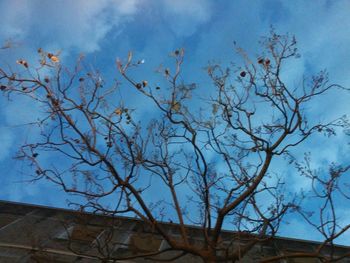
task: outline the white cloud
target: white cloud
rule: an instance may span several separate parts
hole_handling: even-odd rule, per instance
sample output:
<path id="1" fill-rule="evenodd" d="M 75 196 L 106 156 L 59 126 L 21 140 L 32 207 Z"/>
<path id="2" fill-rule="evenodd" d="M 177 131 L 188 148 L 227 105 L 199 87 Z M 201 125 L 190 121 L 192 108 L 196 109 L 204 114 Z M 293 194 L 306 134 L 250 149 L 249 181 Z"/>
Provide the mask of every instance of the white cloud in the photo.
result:
<path id="1" fill-rule="evenodd" d="M 184 0 L 176 0 L 178 1 L 170 0 L 166 0 L 162 2 L 164 9 L 164 14 L 165 20 L 170 26 L 170 27 L 175 34 L 179 36 L 188 36 L 193 34 L 196 30 L 198 26 L 208 21 L 211 16 L 211 6 L 210 1 L 206 0 L 190 0 L 192 1 Z"/>
<path id="2" fill-rule="evenodd" d="M 293 23 L 282 23 L 278 25 L 279 30 L 288 31 L 295 34 L 299 41 L 299 47 L 304 55 L 304 59 L 311 65 L 316 68 L 322 69 L 327 68 L 333 73 L 342 73 L 335 76 L 338 79 L 349 82 L 348 74 L 344 74 L 347 67 L 339 67 L 347 61 L 343 59 L 349 54 L 350 48 L 350 19 L 347 12 L 350 8 L 350 1 L 335 1 L 331 2 L 325 1 L 320 1 L 316 4 L 310 2 L 300 1 L 280 1 L 288 11 L 290 17 L 289 21 L 293 21 Z M 337 72 L 333 72 L 335 68 Z"/>
<path id="3" fill-rule="evenodd" d="M 81 0 L 73 1 L 51 1 L 49 2 L 37 0 L 35 1 L 6 1 L 2 3 L 3 7 L 0 12 L 5 27 L 0 32 L 1 38 L 18 38 L 22 40 L 26 37 L 33 41 L 32 36 L 35 36 L 37 41 L 43 43 L 48 43 L 48 47 L 67 49 L 76 48 L 83 52 L 91 52 L 99 49 L 99 43 L 113 28 L 119 26 L 131 16 L 137 12 L 137 5 L 141 0 L 124 1 L 122 0 L 110 0 L 88 1 Z"/>
<path id="4" fill-rule="evenodd" d="M 131 15 L 135 14 L 138 10 L 139 5 L 140 7 L 141 1 L 139 0 L 130 0 L 126 1 L 116 0 L 112 0 L 112 9 L 113 7 L 116 11 L 116 13 L 119 13 L 123 15 Z"/>
<path id="5" fill-rule="evenodd" d="M 3 115 L 4 115 L 7 125 L 12 126 L 24 125 L 25 124 L 37 122 L 39 118 L 40 119 L 44 117 L 43 112 L 40 111 L 40 105 L 35 101 L 30 98 L 22 96 L 13 96 L 9 102 L 5 99 L 2 100 L 2 104 L 1 106 Z"/>
<path id="6" fill-rule="evenodd" d="M 29 25 L 31 6 L 29 1 L 25 0 L 24 1 L 20 0 L 12 0 L 6 1 L 7 0 L 0 2 L 0 14 L 2 22 L 1 21 L 2 26 L 0 28 L 0 39 L 2 38 L 5 40 L 9 38 L 23 38 L 29 29 Z"/>
<path id="7" fill-rule="evenodd" d="M 166 11 L 167 12 L 172 13 L 177 15 L 191 17 L 196 21 L 200 22 L 204 22 L 208 20 L 210 18 L 209 1 L 193 0 L 190 1 L 186 0 L 177 0 L 179 1 L 168 0 L 162 1 Z"/>
<path id="8" fill-rule="evenodd" d="M 169 0 L 162 1 L 128 0 L 94 0 L 86 1 L 82 0 L 70 1 L 66 0 L 60 1 L 50 1 L 34 0 L 32 1 L 6 0 L 0 3 L 0 14 L 4 25 L 0 30 L 0 39 L 5 40 L 11 38 L 22 41 L 27 46 L 29 41 L 35 45 L 35 49 L 39 45 L 44 48 L 53 50 L 58 49 L 70 50 L 71 49 L 76 49 L 80 52 L 93 52 L 100 49 L 101 41 L 109 37 L 113 34 L 113 38 L 122 32 L 126 24 L 142 15 L 147 14 L 154 16 L 162 16 L 164 21 L 176 36 L 188 36 L 194 33 L 198 28 L 198 26 L 208 21 L 211 15 L 210 0 L 201 1 L 197 0 L 186 1 L 182 0 L 175 1 Z"/>

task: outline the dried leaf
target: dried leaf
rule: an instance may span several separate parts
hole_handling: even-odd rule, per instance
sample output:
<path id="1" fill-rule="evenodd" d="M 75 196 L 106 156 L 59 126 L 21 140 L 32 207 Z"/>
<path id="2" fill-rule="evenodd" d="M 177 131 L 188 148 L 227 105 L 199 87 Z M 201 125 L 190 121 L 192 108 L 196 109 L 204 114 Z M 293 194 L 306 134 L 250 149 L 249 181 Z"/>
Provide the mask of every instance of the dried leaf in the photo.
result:
<path id="1" fill-rule="evenodd" d="M 17 59 L 16 63 L 22 65 L 26 68 L 28 68 L 29 65 L 28 65 L 27 61 L 26 61 L 22 59 L 18 60 Z"/>
<path id="2" fill-rule="evenodd" d="M 181 106 L 180 102 L 178 102 L 174 101 L 171 106 L 171 109 L 177 112 L 179 112 L 181 107 Z"/>
<path id="3" fill-rule="evenodd" d="M 121 110 L 123 109 L 117 108 L 116 108 L 114 112 L 115 114 L 120 115 L 121 115 L 123 111 Z"/>
<path id="4" fill-rule="evenodd" d="M 50 58 L 52 62 L 56 63 L 59 62 L 59 58 L 57 56 L 53 55 L 50 57 Z"/>

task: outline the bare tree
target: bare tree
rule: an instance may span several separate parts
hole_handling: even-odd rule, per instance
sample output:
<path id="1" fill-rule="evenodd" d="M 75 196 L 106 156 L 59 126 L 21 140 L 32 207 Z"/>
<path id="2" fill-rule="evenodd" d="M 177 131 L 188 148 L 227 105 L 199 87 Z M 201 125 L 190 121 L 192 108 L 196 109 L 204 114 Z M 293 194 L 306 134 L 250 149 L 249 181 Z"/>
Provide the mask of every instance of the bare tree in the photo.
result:
<path id="1" fill-rule="evenodd" d="M 149 252 L 121 258 L 128 259 L 136 257 L 159 258 L 160 254 L 175 251 L 170 259 L 164 255 L 163 260 L 174 260 L 188 254 L 201 258 L 204 262 L 239 261 L 255 246 L 273 239 L 286 215 L 293 213 L 299 214 L 323 235 L 325 241 L 314 251 L 289 253 L 263 258 L 264 263 L 291 257 L 313 257 L 327 263 L 348 255 L 323 254 L 323 248 L 333 245 L 334 240 L 348 230 L 350 225 L 339 227 L 333 204 L 334 196 L 341 192 L 338 182 L 349 167 L 333 165 L 325 178 L 316 174 L 304 163 L 297 163 L 298 170 L 313 181 L 316 198 L 325 204 L 317 212 L 320 216 L 317 220 L 301 207 L 302 196 L 288 195 L 283 176 L 270 171 L 272 161 L 284 160 L 286 156 L 293 161 L 291 150 L 304 143 L 309 137 L 318 132 L 333 135 L 337 127 L 344 127 L 346 119 L 341 118 L 324 123 L 309 118 L 307 108 L 318 97 L 334 89 L 345 89 L 339 85 L 330 83 L 325 71 L 309 78 L 302 76 L 301 84 L 296 87 L 288 87 L 283 78 L 285 68 L 289 60 L 298 58 L 295 38 L 289 35 L 279 35 L 273 32 L 260 42 L 264 52 L 259 57 L 251 58 L 240 48 L 235 49 L 242 59 L 241 66 L 225 67 L 212 63 L 206 68 L 213 85 L 209 90 L 184 82 L 181 76 L 185 50 L 180 49 L 171 53 L 174 63 L 172 67 L 159 69 L 160 74 L 166 79 L 166 86 L 157 86 L 144 79 L 136 80 L 131 72 L 139 70 L 144 62 L 134 60 L 131 52 L 126 59 L 115 61 L 123 83 L 108 87 L 99 72 L 87 70 L 81 57 L 72 71 L 60 63 L 59 55 L 39 49 L 40 66 L 36 68 L 23 59 L 16 61 L 23 70 L 0 69 L 1 90 L 7 97 L 24 95 L 41 105 L 44 115 L 37 123 L 41 130 L 41 140 L 27 143 L 21 147 L 19 155 L 36 169 L 33 180 L 46 179 L 62 187 L 65 192 L 85 197 L 87 201 L 79 206 L 83 209 L 109 215 L 134 215 L 143 221 L 167 242 L 167 246 L 156 252 Z M 118 100 L 120 89 L 134 87 L 147 101 L 154 114 L 141 120 L 136 117 L 143 109 L 128 107 L 132 102 Z M 188 225 L 197 226 L 201 231 L 200 242 L 195 242 Z M 178 235 L 170 234 L 162 223 L 166 221 L 175 222 Z M 47 151 L 56 162 L 41 161 L 41 155 Z M 116 256 L 104 255 L 101 259 L 121 259 Z M 224 235 L 224 229 L 234 231 L 234 235 Z"/>

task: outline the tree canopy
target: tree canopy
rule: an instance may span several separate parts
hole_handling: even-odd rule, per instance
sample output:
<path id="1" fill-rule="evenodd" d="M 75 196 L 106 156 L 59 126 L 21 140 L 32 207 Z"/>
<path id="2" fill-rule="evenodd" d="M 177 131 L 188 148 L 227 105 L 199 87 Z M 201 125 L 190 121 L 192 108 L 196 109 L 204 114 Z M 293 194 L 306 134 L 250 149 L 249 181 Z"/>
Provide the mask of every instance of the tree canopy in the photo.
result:
<path id="1" fill-rule="evenodd" d="M 280 226 L 286 222 L 286 218 L 298 215 L 323 236 L 324 241 L 313 252 L 283 254 L 263 261 L 268 262 L 288 257 L 314 257 L 324 261 L 336 259 L 334 255 L 323 255 L 323 249 L 348 230 L 350 224 L 339 225 L 335 199 L 348 200 L 347 180 L 343 178 L 350 168 L 348 164 L 329 164 L 328 171 L 317 171 L 310 166 L 310 156 L 306 153 L 304 159 L 296 158 L 294 150 L 306 143 L 309 138 L 318 134 L 333 136 L 347 126 L 346 116 L 327 121 L 310 117 L 309 108 L 314 100 L 335 90 L 347 92 L 346 88 L 330 81 L 325 70 L 310 76 L 301 76 L 296 85 L 291 85 L 284 80 L 288 62 L 299 57 L 296 39 L 289 34 L 280 35 L 273 31 L 267 37 L 261 38 L 261 54 L 252 56 L 236 45 L 235 50 L 241 57 L 240 61 L 227 67 L 212 62 L 205 68 L 211 81 L 205 88 L 181 78 L 185 54 L 184 48 L 171 52 L 173 64 L 159 68 L 158 72 L 165 80 L 162 85 L 150 82 L 146 76 L 141 80 L 133 73 L 142 71 L 144 60 L 135 60 L 131 51 L 125 59 L 116 59 L 117 82 L 111 84 L 105 82 L 100 72 L 88 69 L 82 55 L 72 69 L 60 63 L 60 54 L 38 48 L 39 66 L 34 66 L 24 59 L 17 59 L 18 69 L 0 68 L 1 92 L 10 99 L 20 96 L 28 97 L 40 106 L 41 113 L 36 124 L 40 127 L 40 139 L 26 142 L 20 149 L 18 156 L 33 167 L 33 180 L 47 180 L 60 186 L 65 192 L 83 197 L 85 201 L 79 204 L 80 209 L 110 215 L 132 215 L 143 220 L 167 241 L 170 250 L 178 251 L 178 257 L 187 254 L 198 256 L 206 262 L 235 261 L 241 259 L 255 246 L 278 235 Z M 313 183 L 310 193 L 296 193 L 290 189 L 285 175 L 271 168 L 272 162 L 287 164 Z M 143 97 L 151 114 L 140 118 L 138 102 L 120 99 L 120 89 L 133 89 Z M 203 231 L 201 244 L 192 242 L 187 225 L 195 225 Z M 181 237 L 175 238 L 164 229 L 160 222 L 176 222 Z M 305 199 L 313 198 L 319 207 L 309 208 L 304 206 Z M 236 232 L 234 239 L 222 235 L 224 229 Z M 163 251 L 139 256 L 152 258 Z M 49 156 L 50 161 L 41 156 Z"/>

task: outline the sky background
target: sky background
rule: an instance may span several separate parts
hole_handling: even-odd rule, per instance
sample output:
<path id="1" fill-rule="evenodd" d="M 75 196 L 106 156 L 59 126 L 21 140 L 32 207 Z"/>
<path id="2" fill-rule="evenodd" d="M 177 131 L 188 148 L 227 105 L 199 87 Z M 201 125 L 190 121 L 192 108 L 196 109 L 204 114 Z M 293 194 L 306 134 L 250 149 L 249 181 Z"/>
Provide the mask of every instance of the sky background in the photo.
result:
<path id="1" fill-rule="evenodd" d="M 140 74 L 147 77 L 150 81 L 157 81 L 154 71 L 159 65 L 168 61 L 168 54 L 177 48 L 184 47 L 186 54 L 183 78 L 188 82 L 194 82 L 204 86 L 211 86 L 206 77 L 204 67 L 213 60 L 226 64 L 235 59 L 233 48 L 233 40 L 253 56 L 260 52 L 257 42 L 261 36 L 267 35 L 272 24 L 278 33 L 288 32 L 296 35 L 301 58 L 290 63 L 284 77 L 287 82 L 294 86 L 305 74 L 310 74 L 327 68 L 331 80 L 346 87 L 350 87 L 349 63 L 350 59 L 350 1 L 345 0 L 285 1 L 266 0 L 262 1 L 210 0 L 77 0 L 48 1 L 31 0 L 0 0 L 0 16 L 2 20 L 0 28 L 0 44 L 10 40 L 16 45 L 9 50 L 0 50 L 0 65 L 14 65 L 17 59 L 24 58 L 30 63 L 35 63 L 38 59 L 36 50 L 40 47 L 48 51 L 61 51 L 60 59 L 63 64 L 73 64 L 80 53 L 85 54 L 89 63 L 101 71 L 107 80 L 112 80 L 117 74 L 115 63 L 116 57 L 125 57 L 131 49 L 137 58 L 145 60 L 144 69 Z M 30 102 L 17 97 L 15 103 L 0 96 L 0 199 L 61 207 L 65 207 L 67 196 L 59 189 L 42 181 L 32 184 L 25 183 L 31 170 L 20 161 L 13 159 L 17 149 L 27 138 L 34 139 L 38 135 L 31 127 L 22 124 L 35 120 L 38 108 Z M 313 150 L 313 166 L 322 167 L 333 161 L 345 162 L 349 159 L 348 150 L 348 138 L 341 132 L 338 137 L 327 144 L 320 144 L 317 137 L 307 142 L 301 152 Z M 313 104 L 310 110 L 314 116 L 323 120 L 330 120 L 345 114 L 350 114 L 349 96 L 335 93 Z M 298 231 L 291 230 L 286 227 L 283 233 L 290 236 L 312 239 L 317 236 L 304 236 L 309 230 L 296 219 L 291 218 L 290 222 Z M 310 188 L 310 184 L 301 177 L 295 176 L 290 185 L 297 191 Z M 348 218 L 350 212 L 345 203 L 340 213 L 343 218 Z M 124 99 L 136 101 L 141 108 L 143 103 L 136 95 Z M 275 168 L 287 174 L 289 168 L 275 164 Z M 342 241 L 350 240 L 350 235 L 346 235 Z"/>

